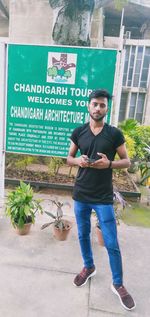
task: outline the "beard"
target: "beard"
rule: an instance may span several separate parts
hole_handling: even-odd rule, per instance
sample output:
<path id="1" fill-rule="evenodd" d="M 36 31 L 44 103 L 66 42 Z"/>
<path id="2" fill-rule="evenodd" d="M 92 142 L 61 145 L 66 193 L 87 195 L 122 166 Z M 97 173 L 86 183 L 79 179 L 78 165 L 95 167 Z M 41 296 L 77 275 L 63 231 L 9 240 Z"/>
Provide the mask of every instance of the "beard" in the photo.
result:
<path id="1" fill-rule="evenodd" d="M 90 117 L 96 122 L 102 121 L 106 115 L 107 114 L 100 115 L 96 117 L 94 116 L 90 113 Z"/>

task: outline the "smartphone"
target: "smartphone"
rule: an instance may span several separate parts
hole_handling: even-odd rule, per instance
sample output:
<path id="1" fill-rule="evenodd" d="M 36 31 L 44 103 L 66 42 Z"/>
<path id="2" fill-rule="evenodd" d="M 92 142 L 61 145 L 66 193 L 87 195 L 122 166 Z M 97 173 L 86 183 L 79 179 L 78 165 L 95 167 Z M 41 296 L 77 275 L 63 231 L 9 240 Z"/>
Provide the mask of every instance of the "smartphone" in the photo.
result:
<path id="1" fill-rule="evenodd" d="M 97 159 L 87 158 L 87 162 L 90 163 L 94 163 L 96 160 Z"/>

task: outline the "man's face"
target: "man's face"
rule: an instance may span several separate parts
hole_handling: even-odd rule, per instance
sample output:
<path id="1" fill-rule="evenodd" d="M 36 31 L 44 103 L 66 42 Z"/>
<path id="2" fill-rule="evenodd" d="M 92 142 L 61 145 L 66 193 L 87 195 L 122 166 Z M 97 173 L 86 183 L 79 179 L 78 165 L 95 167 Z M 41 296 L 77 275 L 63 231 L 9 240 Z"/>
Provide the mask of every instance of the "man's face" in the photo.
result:
<path id="1" fill-rule="evenodd" d="M 107 98 L 103 97 L 98 97 L 100 98 L 92 98 L 90 104 L 89 102 L 88 108 L 90 116 L 94 121 L 99 122 L 97 121 L 102 121 L 105 116 L 106 116 L 108 109 L 108 102 Z"/>

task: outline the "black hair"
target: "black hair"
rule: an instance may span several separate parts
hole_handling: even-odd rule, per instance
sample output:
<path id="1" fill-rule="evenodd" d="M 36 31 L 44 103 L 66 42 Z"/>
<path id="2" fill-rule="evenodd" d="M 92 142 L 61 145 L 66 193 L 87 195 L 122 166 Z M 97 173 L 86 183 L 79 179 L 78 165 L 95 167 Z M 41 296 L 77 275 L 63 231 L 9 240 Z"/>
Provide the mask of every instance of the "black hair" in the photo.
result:
<path id="1" fill-rule="evenodd" d="M 96 98 L 101 98 L 99 97 L 107 98 L 108 102 L 112 99 L 112 96 L 107 90 L 103 89 L 96 89 L 98 90 L 93 90 L 89 96 L 89 102 L 91 102 L 91 99 Z"/>

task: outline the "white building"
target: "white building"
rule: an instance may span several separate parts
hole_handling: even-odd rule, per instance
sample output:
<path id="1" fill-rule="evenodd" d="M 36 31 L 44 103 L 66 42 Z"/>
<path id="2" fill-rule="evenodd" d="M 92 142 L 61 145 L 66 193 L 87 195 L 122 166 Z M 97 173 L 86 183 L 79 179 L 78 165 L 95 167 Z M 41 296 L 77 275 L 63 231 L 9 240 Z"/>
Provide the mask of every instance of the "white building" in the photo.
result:
<path id="1" fill-rule="evenodd" d="M 112 118 L 112 123 L 116 123 L 128 118 L 133 118 L 146 125 L 150 125 L 150 47 L 150 1 L 130 0 L 124 9 L 123 24 L 125 28 L 123 45 L 125 50 L 125 55 L 123 71 L 122 83 L 118 83 L 122 85 L 119 106 L 115 102 L 113 106 L 117 108 L 117 114 L 115 109 L 112 111 L 116 114 Z M 118 48 L 120 44 L 119 33 L 120 35 L 121 17 L 121 11 L 116 10 L 114 4 L 111 2 L 99 11 L 95 10 L 93 17 L 93 23 L 91 31 L 92 45 L 97 46 L 111 47 Z M 99 20 L 101 27 L 101 31 L 97 32 L 94 31 Z"/>
<path id="2" fill-rule="evenodd" d="M 136 118 L 141 124 L 150 125 L 150 66 L 150 0 L 129 0 L 128 4 L 125 6 L 124 11 L 123 25 L 125 26 L 124 39 L 125 57 L 122 84 L 120 81 L 121 96 L 114 103 L 114 107 L 112 115 L 112 123 L 117 124 L 117 122 L 129 118 Z M 9 35 L 9 41 L 14 42 L 23 43 L 52 44 L 52 29 L 56 14 L 49 4 L 49 0 L 30 0 L 30 2 L 23 0 L 0 0 L 0 35 L 5 36 Z M 111 47 L 118 48 L 120 44 L 119 39 L 121 20 L 121 11 L 115 9 L 113 1 L 102 1 L 105 7 L 101 8 L 97 7 L 101 1 L 95 0 L 96 6 L 92 19 L 91 30 L 91 45 L 95 47 Z"/>

